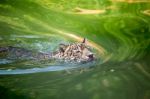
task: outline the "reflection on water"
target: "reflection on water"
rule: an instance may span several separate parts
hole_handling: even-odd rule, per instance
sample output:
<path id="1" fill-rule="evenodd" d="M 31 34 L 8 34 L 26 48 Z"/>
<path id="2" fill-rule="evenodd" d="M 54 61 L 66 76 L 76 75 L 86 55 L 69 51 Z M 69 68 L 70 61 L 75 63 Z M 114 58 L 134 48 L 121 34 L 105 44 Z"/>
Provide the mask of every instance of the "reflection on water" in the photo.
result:
<path id="1" fill-rule="evenodd" d="M 139 3 L 146 2 L 150 2 L 149 0 L 110 0 L 113 2 L 121 2 L 134 3 Z"/>
<path id="2" fill-rule="evenodd" d="M 146 10 L 144 11 L 143 12 L 143 13 L 150 16 L 150 10 Z"/>
<path id="3" fill-rule="evenodd" d="M 21 98 L 50 99 L 48 98 L 57 99 L 64 98 L 65 99 L 110 99 L 150 99 L 150 70 L 149 66 L 150 50 L 150 20 L 149 13 L 150 5 L 149 0 L 98 0 L 74 0 L 70 1 L 62 0 L 38 0 L 34 1 L 28 0 L 20 1 L 22 0 L 14 0 L 10 1 L 4 0 L 0 0 L 0 46 L 11 46 L 22 47 L 28 49 L 46 52 L 55 50 L 60 43 L 80 42 L 84 36 L 88 39 L 88 43 L 95 51 L 98 58 L 95 63 L 85 64 L 80 64 L 55 65 L 49 62 L 44 62 L 22 61 L 0 59 L 0 94 L 3 99 L 16 98 Z"/>

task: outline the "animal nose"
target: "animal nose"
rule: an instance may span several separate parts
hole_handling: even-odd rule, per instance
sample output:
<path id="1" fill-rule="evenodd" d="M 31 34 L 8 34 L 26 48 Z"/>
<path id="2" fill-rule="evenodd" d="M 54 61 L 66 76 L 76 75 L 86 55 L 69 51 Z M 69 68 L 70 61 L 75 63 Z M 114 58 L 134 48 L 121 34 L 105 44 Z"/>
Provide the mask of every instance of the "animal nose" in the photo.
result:
<path id="1" fill-rule="evenodd" d="M 93 58 L 93 54 L 91 54 L 87 56 L 90 58 Z"/>

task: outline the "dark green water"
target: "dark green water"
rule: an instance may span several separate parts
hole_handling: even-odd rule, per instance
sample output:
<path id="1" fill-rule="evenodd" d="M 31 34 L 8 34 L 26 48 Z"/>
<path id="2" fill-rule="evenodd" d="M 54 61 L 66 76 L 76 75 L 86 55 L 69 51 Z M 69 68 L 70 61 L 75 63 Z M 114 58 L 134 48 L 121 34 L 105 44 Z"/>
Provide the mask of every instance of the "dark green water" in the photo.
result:
<path id="1" fill-rule="evenodd" d="M 0 98 L 3 99 L 71 99 L 150 99 L 150 48 L 150 0 L 0 0 L 0 46 L 12 46 L 21 47 L 33 50 L 43 51 L 45 52 L 55 50 L 57 46 L 60 42 L 63 43 L 78 42 L 85 37 L 87 38 L 90 46 L 95 50 L 97 55 L 100 59 L 94 64 L 88 64 L 81 67 L 85 69 L 82 73 L 79 66 L 73 69 L 64 66 L 58 67 L 51 63 L 44 63 L 27 61 L 23 62 L 14 62 L 9 60 L 3 59 L 0 60 Z M 89 65 L 94 68 L 88 68 Z M 27 75 L 23 73 L 27 71 Z M 14 76 L 13 73 L 17 73 Z M 66 72 L 67 69 L 69 73 Z"/>

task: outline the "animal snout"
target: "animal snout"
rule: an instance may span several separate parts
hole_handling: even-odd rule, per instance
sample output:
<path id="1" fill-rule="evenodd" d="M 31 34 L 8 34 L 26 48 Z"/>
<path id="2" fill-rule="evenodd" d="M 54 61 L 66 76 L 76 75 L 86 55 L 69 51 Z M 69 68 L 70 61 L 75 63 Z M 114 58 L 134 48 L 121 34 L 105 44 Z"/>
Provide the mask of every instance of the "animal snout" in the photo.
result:
<path id="1" fill-rule="evenodd" d="M 93 58 L 93 54 L 91 54 L 87 56 L 90 58 Z"/>

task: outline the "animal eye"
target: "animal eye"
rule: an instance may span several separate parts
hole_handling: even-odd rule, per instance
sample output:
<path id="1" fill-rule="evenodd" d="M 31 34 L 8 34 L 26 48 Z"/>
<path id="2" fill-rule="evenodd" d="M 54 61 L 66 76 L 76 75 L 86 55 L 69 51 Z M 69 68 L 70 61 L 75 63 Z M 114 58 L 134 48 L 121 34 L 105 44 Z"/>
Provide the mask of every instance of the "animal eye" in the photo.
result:
<path id="1" fill-rule="evenodd" d="M 80 51 L 77 51 L 78 54 Z"/>

